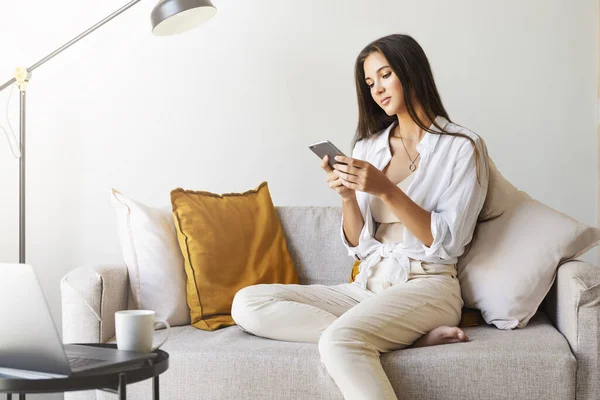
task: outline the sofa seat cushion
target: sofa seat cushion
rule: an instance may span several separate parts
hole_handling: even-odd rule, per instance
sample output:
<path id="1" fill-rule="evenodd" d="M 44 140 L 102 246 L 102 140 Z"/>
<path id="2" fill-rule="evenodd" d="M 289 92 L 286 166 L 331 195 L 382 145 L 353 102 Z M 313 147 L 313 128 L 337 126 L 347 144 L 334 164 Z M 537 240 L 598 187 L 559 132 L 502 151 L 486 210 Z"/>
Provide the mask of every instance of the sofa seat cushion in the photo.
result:
<path id="1" fill-rule="evenodd" d="M 565 339 L 551 324 L 545 314 L 539 312 L 526 328 L 510 331 L 503 331 L 488 325 L 464 328 L 471 342 L 395 351 L 382 356 L 382 363 L 400 399 L 500 399 L 535 398 L 574 399 L 576 362 Z M 338 389 L 321 365 L 316 344 L 285 342 L 270 340 L 251 335 L 234 326 L 213 332 L 203 331 L 187 326 L 172 328 L 170 338 L 162 348 L 170 354 L 170 369 L 160 377 L 161 393 L 168 398 L 235 399 L 343 399 Z M 128 392 L 132 399 L 150 398 L 150 382 L 128 386 Z M 145 390 L 144 394 L 133 396 L 133 391 Z M 156 339 L 161 338 L 164 332 L 157 330 Z M 146 385 L 143 389 L 135 386 Z"/>

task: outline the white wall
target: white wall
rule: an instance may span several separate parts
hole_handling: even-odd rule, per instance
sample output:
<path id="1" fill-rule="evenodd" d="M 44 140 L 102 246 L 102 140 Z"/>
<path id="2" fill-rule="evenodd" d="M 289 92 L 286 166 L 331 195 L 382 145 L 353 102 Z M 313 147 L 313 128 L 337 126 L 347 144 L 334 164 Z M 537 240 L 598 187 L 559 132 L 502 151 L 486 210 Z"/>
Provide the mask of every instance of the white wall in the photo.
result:
<path id="1" fill-rule="evenodd" d="M 176 187 L 221 192 L 244 191 L 266 179 L 276 205 L 338 205 L 338 198 L 327 186 L 317 158 L 306 148 L 309 143 L 328 138 L 348 153 L 357 118 L 353 71 L 354 58 L 367 42 L 390 33 L 410 33 L 421 43 L 429 57 L 444 103 L 452 119 L 482 135 L 499 169 L 511 182 L 546 204 L 588 224 L 596 224 L 597 182 L 596 97 L 598 62 L 598 6 L 596 0 L 565 1 L 549 0 L 359 1 L 254 1 L 214 0 L 219 14 L 200 29 L 168 39 L 151 36 L 148 17 L 154 1 L 144 1 L 34 72 L 28 91 L 28 260 L 38 270 L 53 313 L 60 324 L 59 277 L 82 264 L 121 263 L 115 216 L 108 197 L 111 186 L 150 205 L 163 206 L 169 204 L 169 191 Z M 16 65 L 28 66 L 125 3 L 121 0 L 85 1 L 0 0 L 0 83 L 10 78 Z M 5 138 L 0 138 L 0 262 L 18 262 L 18 161 L 12 157 Z M 11 108 L 14 125 L 18 129 L 18 97 L 16 91 Z M 0 92 L 0 107 L 4 109 L 9 93 Z M 582 258 L 595 263 L 595 250 Z"/>

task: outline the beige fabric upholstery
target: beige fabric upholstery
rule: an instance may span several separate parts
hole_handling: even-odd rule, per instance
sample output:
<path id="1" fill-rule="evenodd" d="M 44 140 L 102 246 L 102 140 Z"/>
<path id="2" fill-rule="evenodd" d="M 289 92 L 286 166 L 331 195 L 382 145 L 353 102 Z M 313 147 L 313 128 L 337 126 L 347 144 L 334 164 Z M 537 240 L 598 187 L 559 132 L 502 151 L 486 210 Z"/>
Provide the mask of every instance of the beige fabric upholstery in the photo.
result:
<path id="1" fill-rule="evenodd" d="M 480 310 L 485 321 L 503 329 L 523 328 L 535 313 L 547 294 L 555 279 L 557 267 L 568 260 L 575 259 L 600 243 L 600 229 L 580 222 L 532 198 L 526 193 L 519 190 L 504 178 L 490 158 L 490 187 L 482 215 L 502 215 L 495 220 L 479 223 L 469 251 L 461 256 L 458 263 L 458 274 L 465 306 Z"/>
<path id="2" fill-rule="evenodd" d="M 99 265 L 90 267 L 82 267 L 69 272 L 61 281 L 61 286 L 63 317 L 63 343 L 103 343 L 115 335 L 114 318 L 114 312 L 127 308 L 128 277 L 126 265 Z"/>
<path id="3" fill-rule="evenodd" d="M 559 267 L 556 281 L 545 302 L 545 309 L 554 324 L 567 340 L 578 362 L 577 385 L 577 399 L 600 399 L 600 393 L 600 339 L 600 268 L 586 263 L 580 260 L 573 260 Z"/>
<path id="4" fill-rule="evenodd" d="M 572 399 L 593 400 L 600 398 L 599 366 L 600 308 L 600 269 L 575 259 L 559 267 L 556 282 L 544 305 L 550 319 L 542 313 L 535 316 L 527 327 L 510 331 L 503 331 L 488 325 L 465 329 L 472 341 L 468 343 L 404 350 L 384 355 L 382 360 L 401 399 L 449 399 L 449 392 L 465 399 L 493 398 L 498 399 L 533 398 Z M 170 353 L 170 369 L 160 377 L 162 398 L 173 400 L 193 398 L 212 399 L 335 399 L 340 397 L 335 385 L 320 366 L 316 345 L 279 342 L 260 338 L 245 333 L 235 326 L 212 332 L 204 332 L 188 326 L 176 327 L 164 349 Z M 82 267 L 68 274 L 61 284 L 63 296 L 63 331 L 66 342 L 109 341 L 114 335 L 114 312 L 127 306 L 128 280 L 126 266 Z M 290 252 L 303 283 L 337 284 L 348 281 L 353 263 L 340 242 L 338 233 L 341 210 L 336 207 L 277 207 Z M 128 386 L 128 400 L 149 399 L 151 381 Z M 93 391 L 65 395 L 68 400 L 95 400 Z M 116 396 L 98 392 L 102 399 Z"/>
<path id="5" fill-rule="evenodd" d="M 382 363 L 400 400 L 458 399 L 465 400 L 498 399 L 573 399 L 575 394 L 576 362 L 563 336 L 553 327 L 545 314 L 537 314 L 527 328 L 506 332 L 489 325 L 466 328 L 470 343 L 412 349 L 391 352 L 382 356 Z M 170 356 L 170 369 L 160 376 L 161 398 L 172 400 L 182 399 L 289 400 L 343 400 L 339 390 L 320 364 L 317 346 L 313 344 L 269 340 L 244 333 L 239 327 L 235 326 L 211 332 L 201 331 L 189 326 L 172 328 L 170 340 L 163 346 Z M 128 386 L 127 396 L 131 400 L 151 399 L 151 381 Z M 100 392 L 98 398 L 104 400 L 116 400 L 117 396 Z M 156 332 L 156 338 L 162 337 L 163 332 Z"/>
<path id="6" fill-rule="evenodd" d="M 63 343 L 102 343 L 107 341 L 115 335 L 114 320 L 114 313 L 119 310 L 127 309 L 128 291 L 129 282 L 126 265 L 104 265 L 80 267 L 68 273 L 61 281 L 63 336 Z M 65 400 L 96 400 L 96 391 L 82 391 L 82 392 L 65 393 Z"/>

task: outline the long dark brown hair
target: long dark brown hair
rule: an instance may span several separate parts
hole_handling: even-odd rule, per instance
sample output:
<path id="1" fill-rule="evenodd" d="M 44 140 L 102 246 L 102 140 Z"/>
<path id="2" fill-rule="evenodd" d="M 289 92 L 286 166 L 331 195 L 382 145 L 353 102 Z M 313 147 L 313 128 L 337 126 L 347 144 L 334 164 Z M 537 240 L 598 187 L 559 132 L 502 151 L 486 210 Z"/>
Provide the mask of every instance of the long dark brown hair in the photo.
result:
<path id="1" fill-rule="evenodd" d="M 391 68 L 399 79 L 404 90 L 404 101 L 408 112 L 413 121 L 422 129 L 433 134 L 441 134 L 464 137 L 470 141 L 474 148 L 476 159 L 477 176 L 479 182 L 479 152 L 472 138 L 464 134 L 448 132 L 438 125 L 435 120 L 435 116 L 442 116 L 451 122 L 439 95 L 428 60 L 422 48 L 411 36 L 402 34 L 392 34 L 373 41 L 364 48 L 357 57 L 355 65 L 355 81 L 357 93 L 359 116 L 356 134 L 353 140 L 352 147 L 358 141 L 369 137 L 381 131 L 398 119 L 395 115 L 388 116 L 385 112 L 372 98 L 369 87 L 365 81 L 364 62 L 369 55 L 375 52 L 380 52 L 386 57 Z M 415 107 L 415 101 L 420 104 L 426 115 L 440 132 L 432 131 L 418 116 Z"/>
<path id="2" fill-rule="evenodd" d="M 405 105 L 411 118 L 421 129 L 432 134 L 457 136 L 465 138 L 470 141 L 474 149 L 476 162 L 477 179 L 480 186 L 480 153 L 473 139 L 465 134 L 449 132 L 442 128 L 435 120 L 436 116 L 442 116 L 452 123 L 443 105 L 435 83 L 429 62 L 423 49 L 411 36 L 403 34 L 393 34 L 378 39 L 368 44 L 359 54 L 355 63 L 355 81 L 358 103 L 359 118 L 355 136 L 352 143 L 352 149 L 357 141 L 373 136 L 384 129 L 397 120 L 396 115 L 388 116 L 385 112 L 373 99 L 369 87 L 365 81 L 364 62 L 369 55 L 375 52 L 380 52 L 386 57 L 389 65 L 400 81 L 403 88 Z M 433 121 L 434 126 L 439 132 L 434 131 L 427 127 L 417 114 L 416 108 L 417 104 L 421 106 L 427 118 Z M 484 216 L 479 214 L 478 222 L 485 222 L 501 216 Z M 470 247 L 471 241 L 466 249 L 465 254 Z M 477 230 L 476 226 L 474 236 Z"/>

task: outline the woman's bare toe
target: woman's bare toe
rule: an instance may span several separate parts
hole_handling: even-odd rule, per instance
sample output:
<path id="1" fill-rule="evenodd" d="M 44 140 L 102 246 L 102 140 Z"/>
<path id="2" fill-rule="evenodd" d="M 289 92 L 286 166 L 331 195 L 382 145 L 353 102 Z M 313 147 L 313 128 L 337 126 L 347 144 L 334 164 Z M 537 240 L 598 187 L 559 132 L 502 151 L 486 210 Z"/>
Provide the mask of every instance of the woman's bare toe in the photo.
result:
<path id="1" fill-rule="evenodd" d="M 412 347 L 421 347 L 453 343 L 462 342 L 466 342 L 469 340 L 463 330 L 457 327 L 442 326 L 437 328 L 436 328 L 417 340 Z"/>

